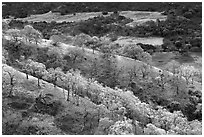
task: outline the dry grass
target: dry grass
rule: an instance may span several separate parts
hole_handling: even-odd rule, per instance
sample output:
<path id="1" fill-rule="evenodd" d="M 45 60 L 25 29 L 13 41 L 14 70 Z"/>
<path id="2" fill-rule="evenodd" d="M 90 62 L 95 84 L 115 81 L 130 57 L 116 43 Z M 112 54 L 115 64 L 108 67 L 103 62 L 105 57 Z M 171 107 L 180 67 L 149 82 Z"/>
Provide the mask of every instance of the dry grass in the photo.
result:
<path id="1" fill-rule="evenodd" d="M 157 19 L 162 20 L 166 20 L 167 18 L 167 16 L 163 15 L 159 12 L 154 12 L 138 11 L 123 11 L 119 14 L 124 16 L 125 16 L 125 17 L 133 19 L 133 22 L 132 22 L 126 25 L 132 26 L 132 27 L 136 25 L 140 25 L 148 21 L 156 21 Z"/>
<path id="2" fill-rule="evenodd" d="M 103 15 L 102 12 L 90 12 L 76 13 L 76 15 L 70 14 L 64 15 L 60 15 L 60 13 L 56 13 L 48 12 L 49 13 L 42 14 L 32 15 L 28 17 L 21 19 L 20 18 L 17 20 L 21 20 L 31 22 L 29 21 L 36 22 L 44 21 L 48 22 L 55 21 L 59 23 L 64 21 L 69 22 L 79 22 L 84 20 L 88 20 L 89 18 L 93 18 L 99 16 L 108 16 L 114 12 L 108 12 L 108 15 Z M 158 12 L 154 12 L 136 11 L 121 11 L 120 14 L 121 15 L 126 17 L 129 18 L 133 19 L 134 21 L 128 24 L 129 26 L 133 26 L 136 24 L 142 24 L 145 22 L 152 20 L 152 21 L 156 21 L 156 19 L 165 20 L 166 20 L 167 17 L 164 15 L 160 15 L 162 14 Z"/>
<path id="3" fill-rule="evenodd" d="M 88 20 L 89 18 L 93 18 L 101 15 L 102 17 L 102 12 L 90 12 L 76 13 L 76 15 L 71 14 L 65 15 L 60 15 L 60 13 L 56 13 L 48 12 L 49 13 L 34 15 L 32 15 L 28 17 L 22 19 L 18 19 L 21 20 L 31 22 L 31 21 L 34 22 L 46 21 L 47 22 L 55 21 L 59 23 L 62 22 L 66 21 L 67 22 L 79 22 L 84 20 Z M 107 14 L 109 15 L 105 15 L 105 16 L 109 16 L 111 13 Z"/>
<path id="4" fill-rule="evenodd" d="M 147 44 L 156 45 L 154 46 L 158 45 L 162 45 L 163 43 L 163 38 L 161 37 L 146 37 L 142 38 L 138 37 L 122 37 L 122 36 L 118 38 L 115 42 L 121 44 L 119 45 L 135 44 L 140 43 Z"/>

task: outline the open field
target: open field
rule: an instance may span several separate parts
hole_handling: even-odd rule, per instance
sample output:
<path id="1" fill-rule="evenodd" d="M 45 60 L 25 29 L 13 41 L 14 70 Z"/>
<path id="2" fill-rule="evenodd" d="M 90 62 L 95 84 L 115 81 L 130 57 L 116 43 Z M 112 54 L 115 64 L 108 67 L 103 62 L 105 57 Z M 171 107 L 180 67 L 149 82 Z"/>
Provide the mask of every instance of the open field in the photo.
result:
<path id="1" fill-rule="evenodd" d="M 161 69 L 164 69 L 166 64 L 171 61 L 174 60 L 180 64 L 183 65 L 183 64 L 195 67 L 195 69 L 196 69 L 200 72 L 202 72 L 202 53 L 200 52 L 189 52 L 189 54 L 187 55 L 180 55 L 175 53 L 169 52 L 165 52 L 161 53 L 154 53 L 154 55 L 152 57 L 153 65 Z M 195 80 L 199 82 L 199 84 L 197 82 L 196 87 L 201 90 L 202 90 L 202 84 L 200 82 L 202 82 L 202 75 L 201 77 L 200 75 L 195 77 Z"/>
<path id="2" fill-rule="evenodd" d="M 59 23 L 64 22 L 64 21 L 67 22 L 78 22 L 82 21 L 87 20 L 90 18 L 93 18 L 98 16 L 102 16 L 102 12 L 92 12 L 76 13 L 76 15 L 71 14 L 65 15 L 60 15 L 60 13 L 56 13 L 48 12 L 49 13 L 34 15 L 32 15 L 26 18 L 21 19 L 17 19 L 19 20 L 31 22 L 38 22 L 43 21 L 50 22 L 55 21 Z M 104 16 L 109 16 L 111 14 L 109 11 L 109 14 Z"/>
<path id="3" fill-rule="evenodd" d="M 134 19 L 132 20 L 134 21 L 126 25 L 134 27 L 136 25 L 140 25 L 148 21 L 156 21 L 157 19 L 162 20 L 166 20 L 167 18 L 167 16 L 166 15 L 162 15 L 160 12 L 154 12 L 138 11 L 123 11 L 119 14 L 128 18 Z"/>
<path id="4" fill-rule="evenodd" d="M 143 37 L 145 38 L 139 37 L 122 37 L 122 36 L 118 38 L 115 42 L 121 44 L 121 45 L 126 44 L 124 45 L 129 44 L 134 44 L 132 43 L 136 44 L 139 43 L 146 44 L 150 44 L 155 46 L 158 45 L 162 45 L 163 43 L 163 38 L 161 37 Z"/>
<path id="5" fill-rule="evenodd" d="M 154 65 L 158 67 L 159 68 L 163 68 L 166 64 L 172 60 L 174 60 L 181 64 L 188 64 L 193 66 L 201 71 L 202 71 L 202 53 L 198 52 L 189 52 L 189 54 L 187 55 L 177 55 L 176 53 L 170 52 L 164 52 L 162 53 L 154 53 L 152 57 L 153 57 L 153 61 Z"/>
<path id="6" fill-rule="evenodd" d="M 102 12 L 88 12 L 78 13 L 65 15 L 60 15 L 60 13 L 56 13 L 48 12 L 49 13 L 42 14 L 32 15 L 28 17 L 24 18 L 20 18 L 16 19 L 19 20 L 31 22 L 31 21 L 34 22 L 46 21 L 47 22 L 55 21 L 59 23 L 62 22 L 78 22 L 82 21 L 87 20 L 90 18 L 93 18 L 99 16 L 108 16 L 112 14 L 114 12 L 108 12 L 108 14 L 107 15 L 103 15 Z M 119 14 L 128 18 L 133 19 L 133 22 L 132 22 L 126 25 L 133 26 L 136 24 L 143 24 L 144 22 L 151 21 L 156 21 L 157 19 L 161 20 L 165 20 L 166 18 L 166 16 L 164 15 L 160 15 L 162 14 L 158 12 L 154 12 L 136 11 L 121 11 Z"/>

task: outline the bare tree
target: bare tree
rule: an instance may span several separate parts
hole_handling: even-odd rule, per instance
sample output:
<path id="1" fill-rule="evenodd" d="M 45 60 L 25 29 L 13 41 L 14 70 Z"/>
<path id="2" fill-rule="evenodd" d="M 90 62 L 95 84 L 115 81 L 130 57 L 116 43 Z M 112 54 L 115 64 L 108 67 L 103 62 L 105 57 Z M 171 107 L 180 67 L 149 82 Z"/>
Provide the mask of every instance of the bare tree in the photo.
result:
<path id="1" fill-rule="evenodd" d="M 7 73 L 9 77 L 10 81 L 9 84 L 11 87 L 9 91 L 9 95 L 7 96 L 12 97 L 13 95 L 13 89 L 15 85 L 15 74 L 12 73 L 4 69 L 3 71 Z"/>
<path id="2" fill-rule="evenodd" d="M 160 86 L 162 91 L 166 90 L 165 89 L 165 85 L 169 82 L 169 77 L 170 79 L 169 75 L 165 75 L 163 71 L 161 70 L 159 70 L 159 76 L 155 78 L 157 80 L 157 84 Z"/>
<path id="3" fill-rule="evenodd" d="M 194 79 L 194 75 L 195 77 L 196 73 L 199 73 L 197 72 L 199 71 L 192 66 L 188 65 L 182 65 L 180 68 L 180 72 L 181 76 L 183 76 L 185 80 L 187 85 L 189 85 L 191 81 L 193 84 Z"/>
<path id="4" fill-rule="evenodd" d="M 150 66 L 145 64 L 143 64 L 138 68 L 140 69 L 138 69 L 141 74 L 142 74 L 142 78 L 144 79 L 147 78 L 147 77 L 150 73 Z"/>
<path id="5" fill-rule="evenodd" d="M 38 86 L 40 89 L 40 78 L 41 80 L 43 76 L 47 73 L 46 68 L 46 66 L 44 64 L 40 63 L 30 60 L 30 63 L 29 63 L 31 70 L 31 74 L 38 78 Z"/>
<path id="6" fill-rule="evenodd" d="M 55 69 L 51 68 L 46 71 L 49 73 L 45 73 L 47 74 L 43 77 L 46 79 L 52 83 L 53 83 L 54 87 L 56 87 L 57 82 L 58 78 L 60 78 L 63 74 L 62 69 L 61 71 L 61 67 L 60 69 L 59 67 Z"/>
<path id="7" fill-rule="evenodd" d="M 31 25 L 26 25 L 22 31 L 22 32 L 25 36 L 27 42 L 27 39 L 30 43 L 33 39 L 35 41 L 36 45 L 37 45 L 39 41 L 42 37 L 42 35 L 39 31 L 34 29 Z"/>

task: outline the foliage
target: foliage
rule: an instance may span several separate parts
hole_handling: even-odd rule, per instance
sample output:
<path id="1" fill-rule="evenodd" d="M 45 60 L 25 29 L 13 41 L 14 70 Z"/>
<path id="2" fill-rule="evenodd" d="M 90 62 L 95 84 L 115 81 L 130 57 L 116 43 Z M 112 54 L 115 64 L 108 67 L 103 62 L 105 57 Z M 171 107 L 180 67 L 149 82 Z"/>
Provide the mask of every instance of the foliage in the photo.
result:
<path id="1" fill-rule="evenodd" d="M 151 63 L 152 59 L 151 55 L 149 53 L 145 52 L 144 51 L 137 43 L 137 45 L 135 44 L 131 44 L 129 45 L 125 45 L 125 47 L 124 47 L 122 55 L 127 56 L 125 57 L 129 57 L 133 59 L 142 61 L 147 63 Z"/>
<path id="2" fill-rule="evenodd" d="M 178 74 L 179 73 L 179 69 L 180 65 L 177 61 L 173 60 L 171 61 L 166 64 L 164 69 L 173 73 L 174 74 Z"/>
<path id="3" fill-rule="evenodd" d="M 98 73 L 97 74 L 96 80 L 103 83 L 108 86 L 110 87 L 114 87 L 119 84 L 118 78 L 120 73 L 120 70 L 118 70 L 116 65 L 117 63 L 115 57 L 115 56 L 110 53 L 104 53 L 99 57 L 100 62 L 99 62 L 100 64 L 98 65 L 100 68 Z"/>
<path id="4" fill-rule="evenodd" d="M 55 69 L 52 68 L 48 69 L 46 74 L 45 74 L 43 78 L 54 84 L 54 87 L 56 87 L 56 83 L 59 77 L 62 77 L 60 76 L 64 74 L 63 73 L 61 69 L 62 68 L 57 68 Z"/>
<path id="5" fill-rule="evenodd" d="M 187 12 L 189 12 L 195 17 L 201 16 L 201 4 L 196 2 L 192 3 L 192 2 L 181 3 L 183 2 L 178 3 L 178 2 L 174 3 L 166 2 L 165 3 L 159 2 L 158 3 L 152 2 L 145 3 L 141 2 L 131 3 L 115 2 L 116 3 L 100 2 L 99 3 L 85 2 L 63 3 L 59 2 L 54 3 L 50 2 L 37 2 L 32 4 L 24 2 L 25 3 L 12 3 L 4 2 L 5 5 L 2 7 L 3 11 L 2 14 L 4 18 L 8 17 L 9 15 L 12 16 L 19 18 L 23 18 L 33 14 L 42 14 L 50 11 L 55 12 L 59 12 L 63 15 L 68 14 L 79 12 L 89 12 L 106 11 L 110 11 L 114 12 L 121 11 L 126 11 L 130 10 L 137 11 L 166 11 L 167 14 L 170 9 L 175 9 L 177 10 L 176 14 L 181 14 L 185 13 L 186 14 L 190 14 Z M 56 8 L 59 7 L 61 8 Z M 9 9 L 11 10 L 6 10 Z"/>
<path id="6" fill-rule="evenodd" d="M 133 135 L 133 128 L 131 124 L 131 120 L 125 120 L 123 121 L 118 121 L 113 125 L 109 128 L 109 135 Z"/>
<path id="7" fill-rule="evenodd" d="M 186 82 L 187 85 L 190 84 L 190 81 L 193 85 L 194 80 L 194 76 L 195 76 L 197 72 L 198 74 L 198 70 L 193 67 L 194 66 L 187 65 L 184 65 L 180 66 L 180 72 L 181 76 L 183 76 L 185 78 Z"/>
<path id="8" fill-rule="evenodd" d="M 103 118 L 102 117 L 99 121 L 99 124 L 97 129 L 95 133 L 93 134 L 98 135 L 108 135 L 109 127 L 114 124 L 114 121 L 110 119 L 107 117 Z"/>
<path id="9" fill-rule="evenodd" d="M 151 124 L 147 124 L 147 128 L 144 129 L 144 134 L 147 135 L 165 135 L 166 133 L 164 129 L 157 128 L 155 125 Z"/>
<path id="10" fill-rule="evenodd" d="M 201 42 L 199 38 L 197 43 L 196 37 L 201 36 L 201 27 L 197 20 L 193 21 L 194 17 L 200 16 L 199 8 L 186 7 L 180 8 L 180 3 L 170 3 L 169 7 L 177 7 L 175 11 L 175 15 L 171 16 L 171 11 L 162 7 L 169 15 L 166 21 L 149 22 L 144 26 L 136 26 L 132 28 L 124 25 L 132 20 L 119 15 L 119 11 L 114 11 L 113 15 L 106 17 L 100 16 L 83 22 L 75 23 L 58 23 L 54 22 L 48 23 L 45 22 L 33 23 L 13 21 L 9 24 L 13 27 L 16 25 L 25 28 L 21 31 L 17 29 L 11 29 L 7 31 L 13 40 L 13 43 L 3 43 L 3 48 L 8 51 L 8 58 L 12 61 L 19 61 L 24 56 L 23 60 L 32 57 L 39 63 L 28 59 L 23 66 L 23 71 L 37 77 L 39 86 L 39 79 L 44 79 L 52 83 L 61 87 L 67 91 L 67 101 L 70 101 L 70 94 L 71 94 L 78 108 L 80 105 L 81 96 L 87 98 L 92 102 L 96 104 L 102 104 L 110 113 L 110 117 L 99 120 L 98 132 L 94 134 L 135 134 L 132 120 L 137 121 L 144 130 L 145 134 L 202 134 L 202 126 L 201 122 L 193 119 L 202 120 L 202 102 L 201 95 L 196 93 L 189 93 L 189 98 L 185 99 L 185 103 L 173 101 L 167 107 L 170 112 L 151 103 L 147 104 L 140 101 L 135 95 L 141 95 L 133 92 L 122 89 L 118 89 L 116 86 L 120 85 L 119 74 L 123 71 L 119 71 L 116 65 L 117 63 L 114 54 L 115 52 L 131 58 L 149 63 L 151 62 L 151 56 L 146 49 L 149 45 L 134 44 L 125 46 L 121 52 L 117 50 L 117 45 L 111 44 L 97 37 L 103 36 L 111 32 L 114 38 L 120 35 L 125 36 L 161 36 L 168 40 L 162 45 L 168 50 L 178 50 L 183 51 L 194 46 L 199 47 Z M 85 53 L 79 49 L 68 51 L 66 55 L 62 56 L 53 52 L 47 52 L 47 50 L 42 48 L 37 49 L 38 55 L 34 55 L 34 47 L 32 47 L 32 41 L 38 42 L 42 37 L 39 31 L 42 31 L 43 35 L 47 38 L 52 34 L 64 32 L 68 33 L 79 34 L 74 39 L 74 44 L 82 48 L 85 44 L 94 50 L 99 46 L 101 53 L 99 59 L 93 61 L 90 68 L 91 73 L 91 77 L 97 80 L 84 78 L 79 71 L 76 71 L 84 60 L 86 60 Z M 193 81 L 194 75 L 198 72 L 193 67 L 184 65 L 180 67 L 176 62 L 172 62 L 167 65 L 167 69 L 172 71 L 174 75 L 170 78 L 172 86 L 175 87 L 177 92 L 182 90 L 180 82 L 182 75 L 186 80 L 187 84 Z M 149 77 L 151 73 L 149 65 L 142 64 L 138 70 L 131 70 L 129 78 L 131 82 L 135 80 L 142 81 L 146 84 L 151 82 Z M 39 101 L 36 112 L 55 115 L 59 112 L 60 104 L 59 102 L 46 103 L 40 96 L 35 99 Z M 162 72 L 157 79 L 159 84 L 163 90 L 169 79 Z M 57 6 L 59 11 L 63 14 L 69 13 L 68 4 L 65 6 Z M 149 85 L 145 89 L 141 88 L 142 96 L 155 88 L 147 89 Z M 36 126 L 31 126 L 32 134 L 38 134 Z M 22 42 L 23 38 L 30 40 L 30 46 Z M 56 37 L 56 42 L 64 41 L 64 37 Z M 135 82 L 132 89 L 140 86 L 140 82 Z M 3 123 L 6 128 L 10 129 L 11 125 Z M 27 125 L 22 132 L 26 130 L 30 131 Z M 92 10 L 100 10 L 100 6 Z M 180 112 L 175 111 L 181 110 L 187 118 Z M 15 129 L 20 124 L 14 124 Z M 28 16 L 26 11 L 23 16 Z M 190 47 L 185 47 L 187 42 Z M 148 94 L 144 97 L 148 100 Z M 61 71 L 68 71 L 66 74 Z M 156 8 L 151 9 L 152 5 L 149 10 L 153 10 Z M 75 70 L 69 70 L 71 67 Z M 128 117 L 125 120 L 124 116 Z M 14 13 L 7 13 L 7 15 Z M 61 69 L 56 67 L 62 67 Z M 87 8 L 82 9 L 87 10 Z M 82 32 L 85 34 L 80 34 Z"/>
<path id="11" fill-rule="evenodd" d="M 10 29 L 5 32 L 9 35 L 10 35 L 15 42 L 19 41 L 19 36 L 20 38 L 22 34 L 20 30 L 18 29 Z"/>
<path id="12" fill-rule="evenodd" d="M 22 32 L 25 36 L 26 40 L 28 40 L 30 42 L 34 40 L 37 45 L 40 39 L 41 41 L 42 36 L 40 32 L 39 31 L 34 29 L 31 25 L 27 25 L 23 27 L 25 28 L 22 30 Z"/>
<path id="13" fill-rule="evenodd" d="M 89 35 L 81 33 L 81 34 L 75 36 L 74 39 L 73 45 L 76 46 L 80 47 L 84 47 L 84 44 L 91 40 L 92 39 Z"/>
<path id="14" fill-rule="evenodd" d="M 46 52 L 46 51 L 43 53 L 39 52 L 41 53 L 37 56 L 40 57 L 41 54 L 44 54 L 40 59 L 43 57 L 44 57 L 42 61 L 41 59 L 40 62 L 45 64 L 45 65 L 47 69 L 52 68 L 57 69 L 55 68 L 61 67 L 59 68 L 64 69 L 65 66 L 66 68 L 66 62 L 67 61 L 63 60 L 63 56 L 59 54 L 61 53 L 56 49 L 55 48 L 51 49 Z M 43 61 L 44 59 L 44 62 Z"/>
<path id="15" fill-rule="evenodd" d="M 123 54 L 126 56 L 136 60 L 140 60 L 140 55 L 143 51 L 143 49 L 139 46 L 135 44 L 130 44 L 132 45 L 127 45 L 124 47 Z"/>
<path id="16" fill-rule="evenodd" d="M 31 69 L 30 74 L 31 74 L 37 77 L 38 79 L 38 85 L 40 88 L 40 84 L 39 81 L 43 76 L 46 72 L 46 68 L 44 64 L 33 61 L 30 59 L 28 60 L 29 68 L 31 68 L 30 71 Z"/>
<path id="17" fill-rule="evenodd" d="M 58 35 L 52 35 L 50 38 L 51 41 L 52 39 L 52 45 L 57 46 L 59 45 L 59 43 L 64 41 L 65 40 Z"/>
<path id="18" fill-rule="evenodd" d="M 87 59 L 86 58 L 85 54 L 82 49 L 78 48 L 74 48 L 76 49 L 72 49 L 68 50 L 66 54 L 63 58 L 63 60 L 64 60 L 66 61 L 68 65 L 64 67 L 66 68 L 64 70 L 66 71 L 72 68 L 75 69 L 80 68 L 79 64 L 83 62 L 83 61 Z"/>
<path id="19" fill-rule="evenodd" d="M 3 66 L 3 75 L 6 75 L 6 73 L 9 77 L 9 87 L 10 85 L 9 96 L 8 94 L 9 97 L 13 97 L 14 95 L 13 91 L 14 87 L 17 82 L 17 80 L 15 74 L 13 72 L 7 71 Z"/>

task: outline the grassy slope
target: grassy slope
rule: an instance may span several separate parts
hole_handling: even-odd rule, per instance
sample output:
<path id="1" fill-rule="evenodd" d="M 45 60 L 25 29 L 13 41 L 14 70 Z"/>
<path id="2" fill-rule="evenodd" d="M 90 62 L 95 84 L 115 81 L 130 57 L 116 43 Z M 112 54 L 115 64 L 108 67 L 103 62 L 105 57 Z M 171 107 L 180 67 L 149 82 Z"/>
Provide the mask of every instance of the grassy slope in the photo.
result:
<path id="1" fill-rule="evenodd" d="M 32 15 L 28 17 L 24 18 L 18 18 L 17 20 L 27 21 L 30 22 L 39 22 L 44 21 L 48 22 L 55 21 L 58 23 L 65 22 L 63 21 L 68 22 L 78 22 L 82 21 L 90 19 L 88 18 L 93 18 L 98 16 L 102 16 L 102 12 L 90 12 L 76 13 L 76 15 L 71 14 L 65 15 L 60 15 L 59 13 L 55 13 L 49 12 L 48 13 L 36 15 Z M 107 14 L 109 15 L 105 15 L 105 16 L 109 16 L 111 13 Z"/>
<path id="2" fill-rule="evenodd" d="M 65 106 L 65 110 L 61 111 L 57 116 L 53 117 L 46 114 L 32 113 L 29 119 L 24 118 L 23 122 L 24 126 L 27 125 L 33 126 L 38 124 L 38 127 L 45 128 L 41 131 L 49 134 L 56 134 L 60 135 L 65 134 L 94 134 L 98 125 L 97 119 L 92 118 L 97 114 L 96 109 L 96 105 L 89 101 L 83 98 L 80 98 L 81 102 L 79 106 L 73 105 L 72 101 L 68 103 L 59 98 L 58 94 L 62 94 L 61 90 L 57 90 L 58 88 L 52 92 L 49 89 L 48 93 L 52 93 L 56 91 L 55 98 L 61 100 Z M 161 116 L 161 110 L 153 110 L 150 105 L 143 103 L 129 91 L 115 90 L 110 88 L 95 84 L 94 87 L 97 86 L 100 91 L 106 98 L 103 104 L 111 110 L 113 108 L 113 111 L 116 104 L 124 106 L 129 112 L 131 116 L 136 120 L 142 122 L 145 126 L 149 122 L 147 117 L 151 115 L 153 124 L 158 124 L 156 117 Z M 37 79 L 29 75 L 29 80 L 24 79 L 26 75 L 4 64 L 6 70 L 11 72 L 15 75 L 18 80 L 15 89 L 15 94 L 16 94 L 15 98 L 20 97 L 20 100 L 17 100 L 18 102 L 22 102 L 22 97 L 28 101 L 23 103 L 29 102 L 34 98 L 31 96 L 35 96 L 38 93 L 36 89 L 32 89 L 35 83 L 36 84 Z M 12 119 L 18 119 L 21 112 L 20 110 L 11 108 L 9 103 L 16 101 L 16 100 L 10 99 L 5 96 L 3 96 L 3 121 L 12 122 Z M 100 113 L 102 113 L 101 117 L 110 117 L 115 118 L 116 122 L 119 119 L 114 115 L 114 111 L 109 116 L 109 110 L 100 108 Z M 82 115 L 85 114 L 84 109 L 85 107 L 89 113 L 85 126 L 83 129 L 83 120 Z M 192 130 L 193 134 L 201 134 L 200 128 L 201 130 L 200 124 L 197 130 L 197 127 L 192 127 L 189 132 Z M 175 115 L 163 109 L 162 114 L 166 117 L 171 116 Z M 51 90 L 53 85 L 51 85 L 43 81 L 44 85 L 43 87 L 46 87 Z M 2 79 L 8 80 L 6 75 Z M 26 88 L 23 88 L 22 85 L 26 86 L 30 86 Z M 187 122 L 185 126 L 186 126 L 192 122 Z M 42 88 L 42 92 L 44 92 L 45 88 Z M 4 88 L 3 95 L 6 91 Z M 104 103 L 107 101 L 109 102 L 108 104 Z M 4 125 L 3 128 L 7 128 Z M 27 83 L 32 82 L 29 84 L 25 84 Z M 154 120 L 154 115 L 156 115 Z M 161 128 L 159 124 L 158 127 Z M 195 132 L 198 130 L 200 132 Z M 187 130 L 183 132 L 188 132 Z M 29 87 L 32 86 L 32 88 Z"/>
<path id="3" fill-rule="evenodd" d="M 117 66 L 120 70 L 122 68 L 125 72 L 123 76 L 123 77 L 127 77 L 127 74 L 128 70 L 135 68 L 133 67 L 139 68 L 141 65 L 146 64 L 146 63 L 136 60 L 126 57 L 116 55 L 117 65 Z M 71 49 L 76 49 L 76 47 L 69 44 L 60 43 L 57 49 L 61 54 L 67 54 L 65 53 Z M 85 55 L 93 59 L 99 57 L 99 55 L 102 54 L 98 51 L 95 51 L 95 54 L 93 54 L 92 50 L 84 47 Z M 168 90 L 162 94 L 166 97 L 164 98 L 174 98 L 174 88 L 173 90 L 171 86 L 168 86 Z M 162 70 L 158 68 L 153 66 L 152 68 L 152 72 L 154 72 L 150 74 L 154 77 L 155 77 L 159 75 L 159 70 Z M 39 44 L 40 46 L 45 47 L 53 47 L 50 43 L 52 42 L 49 40 L 43 40 L 42 44 Z M 195 86 L 196 84 L 199 89 L 200 89 L 201 85 L 200 83 L 195 82 Z M 171 76 L 174 75 L 170 72 L 166 72 L 166 74 Z M 184 86 L 182 86 L 183 90 L 185 90 Z M 183 80 L 183 84 L 185 83 Z M 128 83 L 123 83 L 126 84 Z M 8 38 L 7 36 L 6 38 Z M 179 100 L 179 97 L 178 98 Z"/>
<path id="4" fill-rule="evenodd" d="M 156 21 L 157 19 L 162 20 L 166 20 L 167 16 L 166 15 L 162 15 L 160 12 L 155 12 L 139 11 L 123 11 L 119 14 L 128 18 L 134 19 L 133 20 L 133 22 L 127 24 L 127 25 L 132 26 L 140 25 L 148 21 Z"/>
<path id="5" fill-rule="evenodd" d="M 115 42 L 120 44 L 121 45 L 125 44 L 124 45 L 128 44 L 137 43 L 150 44 L 155 46 L 160 45 L 164 44 L 163 43 L 163 38 L 161 37 L 145 37 L 147 38 L 143 37 L 145 38 L 133 37 L 119 37 Z"/>
<path id="6" fill-rule="evenodd" d="M 52 128 L 48 127 L 52 129 L 53 127 L 58 129 L 59 127 L 64 131 L 59 131 L 55 133 L 50 132 L 49 134 L 65 134 L 63 133 L 70 134 L 75 134 L 75 132 L 78 132 L 82 129 L 78 128 L 82 125 L 83 120 L 82 117 L 84 113 L 84 109 L 86 108 L 88 113 L 90 114 L 90 119 L 86 122 L 87 126 L 85 130 L 79 134 L 89 134 L 94 131 L 95 127 L 92 129 L 88 129 L 88 126 L 95 121 L 95 124 L 97 124 L 96 119 L 92 119 L 94 121 L 91 121 L 91 116 L 93 116 L 97 114 L 97 105 L 86 99 L 80 97 L 79 106 L 74 105 L 75 100 L 72 96 L 71 98 L 71 102 L 67 102 L 65 101 L 66 97 L 63 92 L 62 88 L 56 87 L 55 89 L 53 85 L 42 80 L 40 81 L 42 88 L 39 90 L 37 86 L 37 78 L 33 77 L 34 76 L 29 76 L 29 80 L 26 79 L 26 75 L 23 73 L 18 71 L 11 67 L 4 64 L 4 69 L 10 72 L 15 75 L 16 82 L 15 86 L 14 91 L 15 96 L 18 96 L 26 98 L 31 98 L 31 100 L 38 96 L 39 92 L 41 92 L 44 94 L 49 93 L 54 95 L 54 100 L 59 100 L 62 102 L 66 109 L 54 118 L 52 116 L 39 114 L 33 112 L 32 117 L 38 119 L 44 117 L 44 120 L 49 119 L 48 123 L 54 123 Z M 13 113 L 20 113 L 22 110 L 10 108 L 9 104 L 16 101 L 15 99 L 11 99 L 6 97 L 6 93 L 8 92 L 8 87 L 3 89 L 3 109 L 6 115 L 9 111 L 13 111 Z M 69 118 L 69 121 L 65 121 L 60 118 L 64 115 Z M 4 74 L 6 74 L 3 78 L 4 80 L 8 82 L 9 81 L 7 73 Z M 46 120 L 42 122 L 46 123 Z M 68 91 L 64 90 L 66 94 L 66 92 Z M 45 124 L 44 127 L 46 127 Z M 64 127 L 61 126 L 63 125 Z"/>
<path id="7" fill-rule="evenodd" d="M 131 69 L 133 69 L 136 65 L 136 69 L 137 68 L 146 63 L 140 61 L 125 57 L 116 55 L 117 65 L 118 68 L 121 69 L 121 67 L 124 71 L 125 72 L 123 76 L 120 76 L 126 78 L 128 74 L 127 72 Z M 167 90 L 160 95 L 167 99 L 173 98 L 177 100 L 180 100 L 180 96 L 175 97 L 174 94 L 175 89 L 170 85 L 166 85 L 168 86 L 165 88 L 169 89 Z M 69 44 L 66 44 L 62 43 L 56 48 L 55 49 L 62 54 L 67 54 L 65 53 L 71 49 L 76 49 L 76 47 Z M 91 59 L 98 58 L 101 53 L 99 51 L 95 51 L 95 54 L 93 54 L 92 50 L 87 48 L 84 48 L 85 54 L 87 56 Z M 49 47 L 49 48 L 53 47 L 51 43 L 51 40 L 44 40 L 44 38 L 41 44 L 38 44 L 43 47 Z M 152 72 L 154 72 L 150 74 L 154 77 L 157 77 L 160 69 L 156 67 L 152 67 Z M 195 82 L 195 86 L 200 90 L 201 90 L 201 83 L 199 83 Z M 182 86 L 181 86 L 183 91 L 186 91 L 185 84 L 184 80 Z M 166 72 L 166 74 L 172 76 L 172 73 L 170 72 Z M 122 83 L 125 85 L 127 85 L 127 83 Z M 154 93 L 158 92 L 160 94 L 159 90 Z M 183 103 L 185 103 L 182 101 L 178 101 Z M 8 38 L 7 36 L 6 38 Z M 155 90 L 157 90 L 156 88 Z"/>
<path id="8" fill-rule="evenodd" d="M 127 71 L 134 68 L 135 65 L 137 69 L 138 68 L 143 64 L 147 64 L 145 63 L 140 61 L 125 57 L 116 55 L 117 65 L 117 66 L 120 70 L 121 67 L 123 69 L 125 73 L 124 73 L 123 77 L 127 77 Z M 166 87 L 168 89 L 164 91 L 166 92 L 160 93 L 158 89 L 154 89 L 156 90 L 151 89 L 152 91 L 149 92 L 155 92 L 157 95 L 158 93 L 164 98 L 169 99 L 173 98 L 173 99 L 178 101 L 182 103 L 181 104 L 188 102 L 189 101 L 185 99 L 185 97 L 184 93 L 180 93 L 182 94 L 176 96 L 174 95 L 175 91 L 174 87 L 168 84 Z M 92 50 L 87 48 L 84 48 L 85 54 L 91 58 L 96 58 L 98 57 L 100 53 L 99 51 L 95 51 L 95 54 L 93 54 Z M 65 51 L 67 50 L 76 48 L 75 46 L 64 44 L 63 43 L 59 46 L 64 50 L 61 51 Z M 159 71 L 160 69 L 156 67 L 152 66 L 152 71 L 151 75 L 154 77 L 155 77 L 159 75 Z M 187 91 L 186 88 L 185 84 L 185 80 L 183 79 L 180 85 L 180 90 L 185 91 Z M 197 82 L 194 82 L 194 84 L 195 88 L 201 91 L 202 89 L 202 84 Z M 171 72 L 167 72 L 166 70 L 165 74 L 170 76 L 170 78 L 173 74 Z M 125 85 L 128 83 L 122 83 Z"/>
<path id="9" fill-rule="evenodd" d="M 32 15 L 28 17 L 24 18 L 20 18 L 16 19 L 19 20 L 31 22 L 37 22 L 44 21 L 48 22 L 55 21 L 59 23 L 64 21 L 69 22 L 78 22 L 82 21 L 87 20 L 90 18 L 93 18 L 99 16 L 108 16 L 114 12 L 108 12 L 108 15 L 103 15 L 102 12 L 88 12 L 76 13 L 76 15 L 71 14 L 65 15 L 60 15 L 60 13 L 56 13 L 48 12 L 49 13 L 42 14 Z M 133 19 L 133 22 L 132 22 L 126 25 L 128 25 L 133 26 L 137 24 L 141 24 L 152 20 L 152 21 L 156 21 L 157 19 L 164 20 L 166 19 L 166 16 L 164 15 L 162 15 L 158 12 L 154 12 L 136 11 L 123 11 L 119 13 L 121 14 L 120 15 L 124 16 L 128 18 Z"/>

